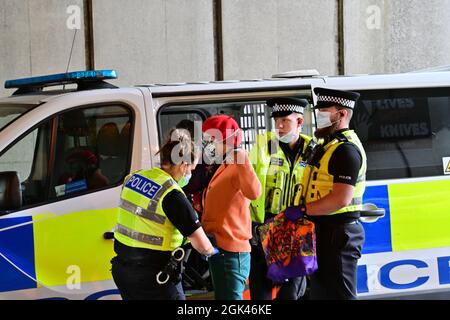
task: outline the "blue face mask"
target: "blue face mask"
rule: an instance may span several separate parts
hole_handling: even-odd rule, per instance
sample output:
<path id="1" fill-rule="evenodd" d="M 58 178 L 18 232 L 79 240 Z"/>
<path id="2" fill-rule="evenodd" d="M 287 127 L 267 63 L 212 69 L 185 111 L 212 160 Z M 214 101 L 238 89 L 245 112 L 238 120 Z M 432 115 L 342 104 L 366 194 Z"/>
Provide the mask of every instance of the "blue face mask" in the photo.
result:
<path id="1" fill-rule="evenodd" d="M 188 174 L 190 175 L 186 175 L 181 178 L 178 182 L 179 186 L 182 188 L 186 186 L 189 182 L 192 176 L 192 174 Z"/>

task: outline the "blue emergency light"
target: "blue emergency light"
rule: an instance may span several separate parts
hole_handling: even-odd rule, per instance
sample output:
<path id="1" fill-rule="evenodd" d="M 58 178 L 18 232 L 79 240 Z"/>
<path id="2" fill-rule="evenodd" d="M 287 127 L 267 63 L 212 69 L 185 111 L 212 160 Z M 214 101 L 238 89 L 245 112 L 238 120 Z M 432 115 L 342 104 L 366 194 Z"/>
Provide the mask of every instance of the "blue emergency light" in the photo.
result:
<path id="1" fill-rule="evenodd" d="M 57 74 L 50 75 L 33 77 L 11 80 L 7 80 L 5 83 L 5 89 L 16 88 L 31 88 L 51 86 L 67 84 L 72 83 L 76 83 L 94 81 L 101 81 L 107 79 L 117 79 L 117 72 L 114 70 L 91 70 L 87 71 L 81 71 Z"/>

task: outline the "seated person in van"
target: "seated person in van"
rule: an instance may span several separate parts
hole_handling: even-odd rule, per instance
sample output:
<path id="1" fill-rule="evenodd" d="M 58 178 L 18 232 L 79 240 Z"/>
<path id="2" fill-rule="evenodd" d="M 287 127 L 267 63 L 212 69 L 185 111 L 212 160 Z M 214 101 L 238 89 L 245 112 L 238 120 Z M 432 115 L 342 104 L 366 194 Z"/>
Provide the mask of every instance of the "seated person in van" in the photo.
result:
<path id="1" fill-rule="evenodd" d="M 98 159 L 94 153 L 88 150 L 76 150 L 67 156 L 65 161 L 69 170 L 63 174 L 58 181 L 58 185 L 66 185 L 65 194 L 67 194 L 71 191 L 73 192 L 78 191 L 98 189 L 109 185 L 109 181 L 107 177 L 102 174 L 101 170 L 98 166 Z M 67 188 L 67 185 L 74 185 L 79 181 L 77 188 Z"/>

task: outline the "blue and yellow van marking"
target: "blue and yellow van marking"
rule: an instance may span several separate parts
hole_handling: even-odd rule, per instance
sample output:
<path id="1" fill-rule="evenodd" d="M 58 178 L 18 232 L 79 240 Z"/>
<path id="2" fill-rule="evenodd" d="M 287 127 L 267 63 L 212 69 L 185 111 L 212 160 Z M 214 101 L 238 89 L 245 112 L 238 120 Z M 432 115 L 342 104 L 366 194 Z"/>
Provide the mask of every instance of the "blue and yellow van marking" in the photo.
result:
<path id="1" fill-rule="evenodd" d="M 112 279 L 110 271 L 110 260 L 114 256 L 112 242 L 103 239 L 103 232 L 113 229 L 117 220 L 117 212 L 115 208 L 70 213 L 62 215 L 36 215 L 32 217 L 16 218 L 6 218 L 0 219 L 0 230 L 12 226 L 18 227 L 0 231 L 0 252 L 26 273 L 28 277 L 18 270 L 7 261 L 0 257 L 0 292 L 37 288 L 42 284 L 47 287 L 65 285 L 68 278 L 67 267 L 72 266 L 78 266 L 80 270 L 81 283 L 108 280 Z"/>
<path id="2" fill-rule="evenodd" d="M 21 224 L 25 225 L 0 232 L 0 253 L 13 262 L 21 269 L 29 275 L 34 278 L 36 277 L 35 268 L 34 242 L 33 237 L 33 228 L 32 224 L 26 224 L 31 222 L 31 217 L 24 217 L 20 218 L 0 219 L 0 230 Z M 0 255 L 0 292 L 3 292 L 35 288 L 37 287 L 37 283 L 19 271 Z"/>
<path id="3" fill-rule="evenodd" d="M 450 244 L 450 190 L 450 180 L 445 179 L 441 180 L 421 181 L 406 181 L 402 183 L 393 183 L 388 185 L 368 186 L 364 195 L 364 203 L 372 203 L 387 210 L 385 216 L 374 223 L 363 223 L 366 234 L 366 239 L 363 249 L 363 254 L 375 254 L 376 259 L 371 259 L 373 265 L 371 271 L 378 270 L 375 278 L 381 287 L 380 292 L 388 293 L 386 290 L 399 290 L 418 289 L 425 286 L 429 291 L 450 284 L 449 250 Z M 358 266 L 358 274 L 357 289 L 358 293 L 375 293 L 369 289 L 368 280 L 368 266 L 367 262 Z M 397 267 L 410 268 L 412 280 L 398 283 L 391 278 L 391 271 Z M 415 257 L 414 252 L 422 252 L 419 256 Z M 422 276 L 425 271 L 428 276 Z M 388 253 L 393 253 L 387 258 Z M 416 273 L 416 269 L 422 271 Z"/>
<path id="4" fill-rule="evenodd" d="M 372 186 L 366 188 L 363 198 L 363 203 L 374 203 L 377 207 L 385 209 L 385 216 L 379 219 L 374 223 L 363 224 L 366 234 L 365 243 L 363 247 L 363 254 L 371 253 L 386 252 L 392 251 L 390 210 L 388 190 L 387 185 L 383 185 L 379 186 Z"/>
<path id="5" fill-rule="evenodd" d="M 435 180 L 384 185 L 367 187 L 363 199 L 364 203 L 373 203 L 379 207 L 385 208 L 386 212 L 385 216 L 372 224 L 363 224 L 366 234 L 366 238 L 363 253 L 395 252 L 409 250 L 437 248 L 450 246 L 450 204 L 450 180 Z"/>

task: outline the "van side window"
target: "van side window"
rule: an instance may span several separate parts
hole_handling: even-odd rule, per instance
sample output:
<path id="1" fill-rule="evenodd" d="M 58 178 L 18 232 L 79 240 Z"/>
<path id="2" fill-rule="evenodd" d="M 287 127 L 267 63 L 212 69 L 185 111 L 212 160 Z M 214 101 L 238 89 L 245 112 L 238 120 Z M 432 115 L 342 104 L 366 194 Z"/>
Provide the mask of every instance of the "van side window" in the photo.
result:
<path id="1" fill-rule="evenodd" d="M 120 183 L 127 174 L 130 145 L 130 135 L 131 117 L 129 111 L 123 107 L 117 106 L 108 106 L 73 110 L 60 115 L 58 119 L 58 125 L 55 150 L 55 165 L 52 177 L 50 192 L 51 197 L 59 197 L 74 194 L 88 190 L 96 190 Z"/>
<path id="2" fill-rule="evenodd" d="M 407 178 L 445 175 L 444 159 L 450 156 L 450 88 L 419 89 L 400 89 L 360 91 L 361 97 L 356 108 L 350 125 L 357 133 L 364 145 L 368 160 L 367 180 Z"/>
<path id="3" fill-rule="evenodd" d="M 120 106 L 101 106 L 99 107 L 81 108 L 65 112 L 41 124 L 19 139 L 0 156 L 0 172 L 13 171 L 18 172 L 22 191 L 22 208 L 30 207 L 64 198 L 121 184 L 129 171 L 131 155 L 132 127 L 132 114 L 127 108 Z"/>
<path id="4" fill-rule="evenodd" d="M 256 135 L 263 133 L 267 130 L 271 130 L 273 127 L 272 119 L 270 117 L 271 112 L 270 108 L 266 105 L 264 100 L 260 101 L 245 101 L 221 103 L 213 103 L 197 105 L 173 106 L 165 107 L 161 113 L 160 120 L 160 144 L 167 138 L 167 134 L 172 128 L 179 127 L 181 121 L 186 120 L 194 121 L 197 128 L 196 130 L 201 134 L 201 124 L 208 117 L 219 114 L 226 114 L 234 117 L 243 131 L 243 136 L 242 147 L 248 150 L 252 147 L 255 142 Z"/>

